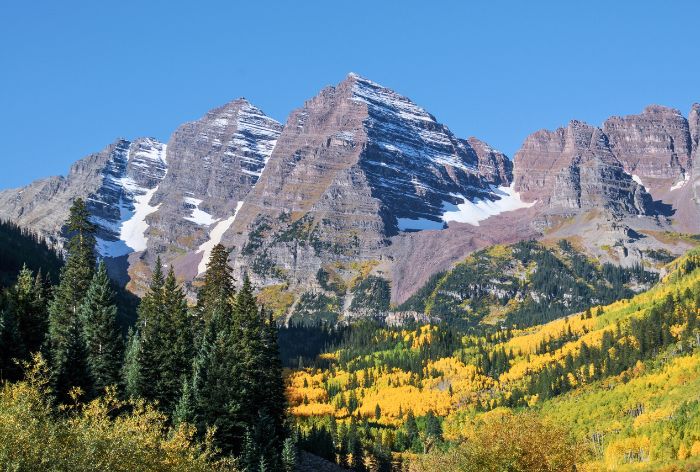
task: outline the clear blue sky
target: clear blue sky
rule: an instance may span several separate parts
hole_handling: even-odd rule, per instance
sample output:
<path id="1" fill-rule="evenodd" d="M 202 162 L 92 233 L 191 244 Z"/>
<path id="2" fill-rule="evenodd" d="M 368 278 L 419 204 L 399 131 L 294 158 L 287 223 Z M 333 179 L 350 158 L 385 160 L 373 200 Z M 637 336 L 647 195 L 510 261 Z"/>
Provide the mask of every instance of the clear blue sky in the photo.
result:
<path id="1" fill-rule="evenodd" d="M 693 101 L 700 101 L 699 2 L 603 1 L 510 2 L 412 1 L 172 1 L 4 1 L 0 7 L 0 188 L 24 184 L 38 177 L 65 173 L 72 162 L 120 137 L 154 136 L 165 141 L 180 123 L 197 118 L 211 108 L 243 95 L 279 121 L 325 85 L 337 83 L 351 70 L 403 93 L 428 110 L 461 137 L 477 136 L 512 156 L 529 133 L 541 128 L 555 128 L 575 118 L 599 125 L 608 115 L 636 113 L 651 102 L 674 106 L 686 113 Z"/>

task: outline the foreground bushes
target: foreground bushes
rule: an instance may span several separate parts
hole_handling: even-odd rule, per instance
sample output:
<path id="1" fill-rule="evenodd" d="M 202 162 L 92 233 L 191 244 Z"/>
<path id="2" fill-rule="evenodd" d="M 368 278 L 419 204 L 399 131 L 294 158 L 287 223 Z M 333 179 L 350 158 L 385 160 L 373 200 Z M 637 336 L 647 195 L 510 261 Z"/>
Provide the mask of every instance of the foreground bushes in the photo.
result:
<path id="1" fill-rule="evenodd" d="M 52 404 L 45 363 L 40 357 L 36 357 L 26 379 L 16 383 L 5 383 L 0 390 L 0 469 L 18 471 L 191 471 L 234 470 L 231 463 L 214 461 L 212 447 L 193 442 L 193 429 L 185 425 L 176 429 L 168 428 L 165 416 L 151 406 L 139 401 L 120 401 L 113 390 L 108 390 L 105 395 L 89 403 L 79 403 L 76 391 L 72 397 L 76 400 L 72 405 L 55 408 Z"/>
<path id="2" fill-rule="evenodd" d="M 576 470 L 576 461 L 582 459 L 583 451 L 570 439 L 570 435 L 563 429 L 540 419 L 532 414 L 514 414 L 495 411 L 473 423 L 471 431 L 465 431 L 463 440 L 460 445 L 445 451 L 439 451 L 417 458 L 410 466 L 410 472 L 447 471 L 475 472 L 490 471 L 531 472 L 563 472 Z"/>

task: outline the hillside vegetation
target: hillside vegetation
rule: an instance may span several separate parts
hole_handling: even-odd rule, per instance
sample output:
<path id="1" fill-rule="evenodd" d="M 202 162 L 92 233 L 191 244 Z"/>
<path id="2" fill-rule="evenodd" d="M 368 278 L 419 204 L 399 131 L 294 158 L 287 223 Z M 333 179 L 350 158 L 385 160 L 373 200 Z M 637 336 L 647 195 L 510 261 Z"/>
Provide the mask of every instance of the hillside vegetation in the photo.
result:
<path id="1" fill-rule="evenodd" d="M 700 460 L 700 429 L 698 397 L 700 390 L 700 251 L 695 250 L 667 267 L 668 274 L 648 291 L 610 304 L 588 307 L 575 314 L 532 327 L 484 330 L 480 335 L 446 325 L 429 325 L 406 329 L 381 327 L 368 323 L 349 328 L 308 367 L 289 372 L 288 396 L 301 432 L 309 437 L 305 446 L 318 452 L 324 448 L 342 464 L 352 460 L 349 445 L 361 450 L 367 462 L 409 460 L 415 453 L 429 453 L 411 466 L 420 470 L 435 470 L 443 464 L 443 470 L 479 470 L 453 465 L 473 462 L 489 448 L 477 450 L 475 444 L 494 445 L 488 438 L 514 415 L 525 436 L 556 426 L 562 429 L 564 441 L 532 453 L 544 460 L 575 449 L 579 469 L 687 467 Z M 525 457 L 520 466 L 507 470 L 531 470 Z M 553 467 L 536 470 L 563 470 Z"/>

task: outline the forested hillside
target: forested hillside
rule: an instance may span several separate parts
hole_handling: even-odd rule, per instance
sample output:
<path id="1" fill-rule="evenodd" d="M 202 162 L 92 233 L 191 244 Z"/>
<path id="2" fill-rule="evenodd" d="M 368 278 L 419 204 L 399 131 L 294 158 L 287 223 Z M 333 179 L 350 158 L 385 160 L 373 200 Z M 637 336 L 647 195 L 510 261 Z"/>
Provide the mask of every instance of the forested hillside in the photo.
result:
<path id="1" fill-rule="evenodd" d="M 669 273 L 656 285 L 644 293 L 606 305 L 593 306 L 542 325 L 522 329 L 498 328 L 471 335 L 449 325 L 428 325 L 409 329 L 381 327 L 367 323 L 343 330 L 340 341 L 320 354 L 314 364 L 290 373 L 288 396 L 306 447 L 344 463 L 355 461 L 352 450 L 362 452 L 370 463 L 389 464 L 429 452 L 410 466 L 418 470 L 485 470 L 478 465 L 488 464 L 494 471 L 513 458 L 517 447 L 525 447 L 518 470 L 530 470 L 523 461 L 550 461 L 575 456 L 578 468 L 591 469 L 639 465 L 654 466 L 700 460 L 700 434 L 697 395 L 700 379 L 700 251 L 694 251 L 668 266 Z M 531 436 L 553 429 L 559 432 L 558 439 L 542 443 Z M 494 440 L 513 436 L 502 427 L 506 423 L 525 440 Z"/>
<path id="2" fill-rule="evenodd" d="M 35 272 L 40 270 L 52 280 L 56 282 L 62 262 L 60 256 L 48 246 L 46 242 L 32 233 L 10 222 L 0 221 L 0 287 L 7 286 L 15 280 L 21 268 L 26 265 L 27 268 Z"/>
<path id="3" fill-rule="evenodd" d="M 560 240 L 557 245 L 547 246 L 535 241 L 526 241 L 508 246 L 495 246 L 476 252 L 447 272 L 433 276 L 425 286 L 398 308 L 402 311 L 413 310 L 447 322 L 474 326 L 479 324 L 524 327 L 543 323 L 564 315 L 580 311 L 591 305 L 608 304 L 615 300 L 632 296 L 636 292 L 646 289 L 657 279 L 657 275 L 641 265 L 626 268 L 607 263 L 600 264 L 578 251 L 566 240 Z"/>

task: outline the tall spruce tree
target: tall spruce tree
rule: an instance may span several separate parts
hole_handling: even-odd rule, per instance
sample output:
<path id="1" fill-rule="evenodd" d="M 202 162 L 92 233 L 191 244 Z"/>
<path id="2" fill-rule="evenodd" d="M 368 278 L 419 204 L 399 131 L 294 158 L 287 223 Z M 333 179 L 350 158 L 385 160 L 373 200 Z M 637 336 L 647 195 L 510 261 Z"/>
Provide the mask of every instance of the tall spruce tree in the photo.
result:
<path id="1" fill-rule="evenodd" d="M 183 390 L 183 397 L 177 412 L 187 412 L 190 416 L 184 418 L 196 425 L 197 429 L 202 433 L 209 427 L 216 427 L 214 440 L 224 454 L 240 454 L 245 423 L 241 421 L 240 388 L 235 373 L 235 367 L 241 360 L 236 348 L 232 327 L 230 306 L 222 305 L 213 311 L 201 337 L 197 355 L 194 361 L 191 388 Z M 189 401 L 184 397 L 185 393 L 191 396 Z"/>
<path id="2" fill-rule="evenodd" d="M 232 302 L 235 295 L 232 272 L 228 264 L 228 252 L 221 244 L 213 247 L 203 285 L 199 292 L 197 310 L 202 328 L 197 345 L 190 386 L 184 389 L 182 397 L 177 409 L 178 420 L 186 420 L 195 424 L 200 432 L 204 432 L 207 427 L 216 427 L 215 441 L 225 454 L 241 454 L 247 425 L 242 419 L 242 407 L 240 400 L 242 393 L 241 384 L 236 376 L 240 371 L 241 356 L 238 350 L 237 333 L 234 327 Z M 248 435 L 252 434 L 248 428 Z"/>
<path id="3" fill-rule="evenodd" d="M 228 263 L 229 252 L 222 244 L 217 244 L 212 250 L 210 258 L 208 262 L 203 285 L 199 291 L 197 303 L 197 313 L 200 319 L 200 323 L 201 327 L 205 326 L 211 319 L 215 311 L 220 309 L 222 305 L 232 305 L 235 293 L 234 284 L 234 280 L 231 269 Z"/>
<path id="4" fill-rule="evenodd" d="M 164 282 L 161 260 L 158 256 L 152 275 L 149 288 L 139 304 L 137 325 L 136 330 L 138 343 L 134 344 L 135 337 L 131 337 L 129 348 L 129 362 L 133 362 L 136 366 L 126 366 L 126 370 L 135 369 L 139 372 L 131 377 L 131 386 L 128 393 L 134 396 L 153 401 L 158 398 L 159 387 L 157 381 L 161 371 L 162 332 L 163 328 L 162 315 L 163 286 Z"/>
<path id="5" fill-rule="evenodd" d="M 240 456 L 243 465 L 257 471 L 263 463 L 268 470 L 282 469 L 282 446 L 286 436 L 285 421 L 286 408 L 281 363 L 279 357 L 276 325 L 266 311 L 258 308 L 250 280 L 245 276 L 239 293 L 234 293 L 233 279 L 228 262 L 228 251 L 219 244 L 213 251 L 198 302 L 198 311 L 203 321 L 203 329 L 194 363 L 191 382 L 185 387 L 176 411 L 177 421 L 191 421 L 201 433 L 208 427 L 216 427 L 215 440 L 222 453 Z"/>
<path id="6" fill-rule="evenodd" d="M 59 285 L 55 288 L 54 297 L 49 306 L 48 351 L 56 391 L 61 399 L 65 399 L 70 387 L 80 387 L 87 391 L 91 390 L 91 385 L 82 333 L 82 327 L 78 314 L 78 310 L 89 287 L 94 273 L 96 260 L 94 251 L 95 243 L 95 227 L 89 220 L 89 214 L 83 199 L 77 199 L 72 205 L 66 227 L 68 237 L 66 262 L 61 271 Z"/>
<path id="7" fill-rule="evenodd" d="M 115 296 L 104 262 L 101 261 L 79 310 L 80 319 L 83 326 L 83 332 L 87 355 L 87 360 L 95 391 L 99 393 L 109 386 L 120 384 L 120 371 L 123 353 L 123 341 L 117 325 L 117 308 L 115 304 Z"/>
<path id="8" fill-rule="evenodd" d="M 126 394 L 131 397 L 137 397 L 139 394 L 139 390 L 142 384 L 141 374 L 139 362 L 140 350 L 140 336 L 139 331 L 129 327 L 127 338 L 123 365 L 122 370 L 123 383 L 125 388 Z"/>
<path id="9" fill-rule="evenodd" d="M 164 280 L 160 258 L 157 259 L 149 289 L 141 301 L 136 331 L 131 334 L 125 363 L 124 373 L 128 393 L 133 396 L 139 396 L 158 403 L 161 410 L 169 414 L 174 414 L 182 393 L 183 380 L 190 374 L 194 353 L 192 325 L 184 292 L 178 284 L 172 266 Z"/>
<path id="10" fill-rule="evenodd" d="M 0 292 L 0 382 L 7 380 L 14 381 L 20 378 L 21 372 L 16 360 L 21 359 L 25 352 L 23 347 L 20 333 L 14 312 L 11 310 L 4 294 Z"/>
<path id="11" fill-rule="evenodd" d="M 161 321 L 160 342 L 161 349 L 160 356 L 160 363 L 161 367 L 160 376 L 155 380 L 157 384 L 157 399 L 162 406 L 164 411 L 171 413 L 173 412 L 181 395 L 183 381 L 189 373 L 194 355 L 192 325 L 190 320 L 185 294 L 178 284 L 172 266 L 164 282 L 160 312 Z"/>
<path id="12" fill-rule="evenodd" d="M 48 323 L 48 291 L 40 271 L 36 276 L 25 265 L 19 272 L 17 280 L 8 292 L 8 307 L 14 314 L 24 353 L 23 358 L 27 358 L 30 353 L 39 351 L 44 341 Z"/>

